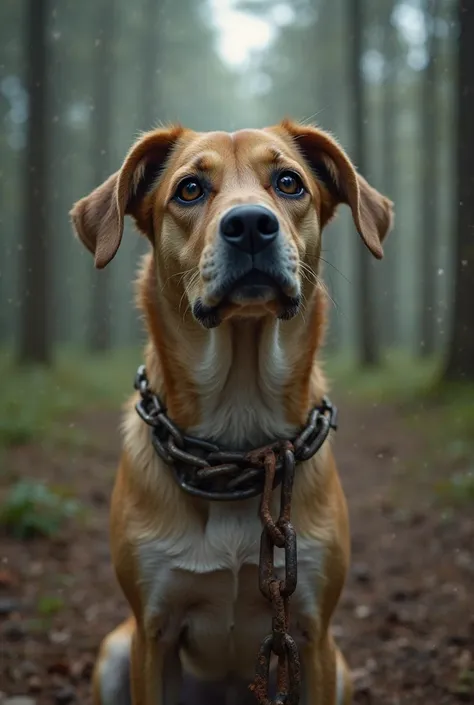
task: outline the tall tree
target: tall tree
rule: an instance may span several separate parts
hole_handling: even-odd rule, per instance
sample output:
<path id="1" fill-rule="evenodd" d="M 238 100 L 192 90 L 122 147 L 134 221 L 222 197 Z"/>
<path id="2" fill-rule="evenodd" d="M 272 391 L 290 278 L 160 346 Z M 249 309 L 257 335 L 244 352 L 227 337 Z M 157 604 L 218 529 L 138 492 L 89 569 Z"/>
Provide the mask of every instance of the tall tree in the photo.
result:
<path id="1" fill-rule="evenodd" d="M 158 111 L 163 109 L 160 93 L 160 81 L 156 79 L 161 75 L 160 59 L 163 55 L 162 39 L 160 29 L 160 15 L 164 0 L 144 0 L 144 15 L 147 19 L 143 26 L 143 34 L 140 39 L 140 49 L 143 60 L 143 64 L 140 74 L 140 91 L 141 101 L 139 119 L 145 130 L 150 130 L 156 123 L 159 116 Z"/>
<path id="2" fill-rule="evenodd" d="M 396 0 L 386 0 L 381 5 L 381 17 L 383 30 L 381 34 L 383 45 L 381 50 L 384 57 L 384 66 L 383 85 L 381 89 L 381 118 L 382 166 L 383 170 L 382 181 L 384 192 L 393 201 L 397 204 L 397 182 L 396 153 L 399 99 L 398 94 L 399 50 L 397 32 L 393 23 L 393 16 Z M 380 279 L 383 283 L 383 290 L 382 309 L 383 317 L 380 321 L 384 343 L 389 346 L 397 343 L 399 339 L 397 306 L 399 299 L 397 295 L 397 276 L 399 263 L 397 258 L 395 233 L 393 231 L 384 248 L 387 256 L 381 264 L 379 271 Z"/>
<path id="3" fill-rule="evenodd" d="M 364 18 L 363 13 L 364 5 L 363 0 L 348 0 L 348 9 L 347 13 L 349 41 L 349 68 L 350 86 L 352 93 L 353 146 L 352 150 L 357 169 L 363 173 L 366 171 L 366 136 L 364 112 L 366 108 L 365 93 L 365 83 L 362 71 Z M 358 346 L 359 361 L 362 366 L 373 366 L 379 364 L 379 352 L 375 326 L 376 320 L 374 307 L 375 299 L 374 282 L 371 264 L 367 250 L 363 247 L 358 247 L 358 276 L 356 285 L 357 299 L 357 329 L 359 337 Z"/>
<path id="4" fill-rule="evenodd" d="M 97 7 L 98 13 L 98 34 L 95 48 L 96 52 L 94 70 L 93 103 L 93 132 L 91 160 L 94 166 L 94 187 L 105 181 L 111 171 L 112 127 L 112 93 L 114 66 L 114 58 L 113 54 L 116 5 L 112 0 L 100 0 Z M 89 346 L 92 351 L 99 352 L 109 349 L 111 342 L 110 301 L 110 269 L 105 269 L 98 272 L 94 271 L 91 276 L 93 280 L 91 290 L 89 334 Z"/>
<path id="5" fill-rule="evenodd" d="M 472 311 L 472 303 L 474 296 L 474 133 L 472 126 L 472 117 L 474 112 L 474 4 L 471 0 L 458 0 L 458 20 L 459 24 L 458 55 L 457 146 L 456 190 L 457 216 L 455 250 L 454 254 L 455 272 L 454 300 L 452 332 L 445 370 L 445 378 L 458 381 L 470 380 L 474 382 L 474 321 Z"/>
<path id="6" fill-rule="evenodd" d="M 52 357 L 52 346 L 49 315 L 50 307 L 49 295 L 48 246 L 48 211 L 47 166 L 48 138 L 47 44 L 48 0 L 28 0 L 26 23 L 25 50 L 26 54 L 28 103 L 29 107 L 25 159 L 24 225 L 21 273 L 21 293 L 22 304 L 18 358 L 23 363 L 35 362 L 49 364 Z"/>
<path id="7" fill-rule="evenodd" d="M 439 0 L 425 0 L 423 9 L 425 18 L 427 63 L 423 73 L 420 100 L 422 160 L 422 177 L 421 181 L 422 195 L 421 209 L 422 213 L 421 248 L 421 318 L 420 322 L 421 344 L 420 353 L 424 356 L 430 356 L 435 352 L 436 288 L 436 261 L 438 240 L 437 235 L 437 187 L 439 176 L 436 168 L 438 149 L 437 131 L 439 106 L 437 104 L 437 72 L 436 67 L 437 55 L 436 24 Z"/>

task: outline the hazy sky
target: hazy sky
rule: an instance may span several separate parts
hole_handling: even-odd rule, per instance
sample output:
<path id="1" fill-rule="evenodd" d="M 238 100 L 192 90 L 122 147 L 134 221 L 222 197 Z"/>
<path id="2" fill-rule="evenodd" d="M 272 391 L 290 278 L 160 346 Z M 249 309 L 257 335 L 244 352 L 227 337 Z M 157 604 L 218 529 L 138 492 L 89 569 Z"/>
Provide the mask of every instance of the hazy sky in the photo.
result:
<path id="1" fill-rule="evenodd" d="M 246 69 L 253 52 L 265 50 L 277 35 L 279 28 L 291 23 L 296 17 L 290 2 L 280 2 L 268 3 L 268 12 L 259 16 L 236 9 L 236 0 L 208 0 L 211 10 L 211 15 L 219 33 L 217 50 L 225 62 L 237 68 Z M 392 23 L 396 26 L 407 46 L 407 63 L 415 70 L 423 69 L 426 62 L 425 42 L 426 34 L 425 20 L 419 0 L 404 0 L 397 5 L 392 17 Z M 380 64 L 384 57 L 376 57 L 376 52 L 369 51 L 365 62 L 369 77 L 376 81 L 380 71 Z M 442 36 L 447 30 L 446 22 L 439 21 L 436 30 Z"/>
<path id="2" fill-rule="evenodd" d="M 212 10 L 212 15 L 215 23 L 219 30 L 218 50 L 223 60 L 234 66 L 243 68 L 250 58 L 253 51 L 266 49 L 276 35 L 278 28 L 292 22 L 294 14 L 290 4 L 275 2 L 264 17 L 258 17 L 252 14 L 243 12 L 235 9 L 235 0 L 209 0 Z"/>

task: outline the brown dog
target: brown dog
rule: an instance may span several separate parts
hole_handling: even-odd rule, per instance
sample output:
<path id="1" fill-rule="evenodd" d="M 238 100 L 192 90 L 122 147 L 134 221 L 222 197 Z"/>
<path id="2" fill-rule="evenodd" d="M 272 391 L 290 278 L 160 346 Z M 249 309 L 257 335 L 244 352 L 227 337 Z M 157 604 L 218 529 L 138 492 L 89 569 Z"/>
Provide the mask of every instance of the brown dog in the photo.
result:
<path id="1" fill-rule="evenodd" d="M 232 132 L 197 133 L 177 126 L 146 133 L 132 148 L 119 171 L 72 208 L 72 219 L 80 239 L 94 255 L 97 268 L 105 267 L 117 253 L 127 213 L 153 245 L 139 276 L 139 300 L 150 334 L 145 357 L 150 388 L 165 402 L 168 416 L 180 429 L 231 450 L 249 450 L 279 439 L 293 439 L 306 421 L 308 412 L 326 394 L 326 382 L 317 361 L 325 323 L 325 295 L 319 277 L 320 235 L 340 202 L 349 205 L 359 236 L 375 257 L 382 258 L 381 243 L 391 226 L 392 204 L 358 175 L 346 154 L 331 137 L 316 128 L 287 121 L 272 128 Z M 112 498 L 111 536 L 114 567 L 133 616 L 104 640 L 94 675 L 95 702 L 104 705 L 178 705 L 182 670 L 204 681 L 252 679 L 259 645 L 271 626 L 271 610 L 259 591 L 257 571 L 261 525 L 258 516 L 258 498 L 232 502 L 206 501 L 184 493 L 153 447 L 149 428 L 134 410 L 137 395 L 127 409 L 123 425 L 124 449 Z M 315 456 L 297 467 L 291 516 L 298 538 L 298 585 L 291 604 L 291 631 L 299 645 L 304 674 L 302 701 L 308 705 L 341 705 L 351 700 L 351 686 L 345 663 L 330 634 L 330 620 L 342 590 L 349 559 L 349 534 L 346 507 L 329 440 Z"/>

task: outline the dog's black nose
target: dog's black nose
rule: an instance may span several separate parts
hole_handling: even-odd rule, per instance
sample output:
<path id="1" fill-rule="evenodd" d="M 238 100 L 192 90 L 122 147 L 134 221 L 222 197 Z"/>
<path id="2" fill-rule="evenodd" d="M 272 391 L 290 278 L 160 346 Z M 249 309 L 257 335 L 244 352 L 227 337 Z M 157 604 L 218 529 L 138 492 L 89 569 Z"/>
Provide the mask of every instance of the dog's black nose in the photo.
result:
<path id="1" fill-rule="evenodd" d="M 223 239 L 229 244 L 236 247 L 249 254 L 255 254 L 262 250 L 275 240 L 279 232 L 279 223 L 277 218 L 269 209 L 259 205 L 243 205 L 233 207 L 222 219 L 220 226 L 220 233 Z"/>

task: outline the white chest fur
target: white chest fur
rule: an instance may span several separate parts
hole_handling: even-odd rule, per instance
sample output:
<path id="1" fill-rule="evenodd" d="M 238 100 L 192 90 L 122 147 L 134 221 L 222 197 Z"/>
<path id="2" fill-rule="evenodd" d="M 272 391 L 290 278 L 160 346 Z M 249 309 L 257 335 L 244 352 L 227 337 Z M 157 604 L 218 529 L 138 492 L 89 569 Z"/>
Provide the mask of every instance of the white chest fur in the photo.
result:
<path id="1" fill-rule="evenodd" d="M 280 324 L 278 321 L 259 328 L 249 323 L 232 328 L 211 330 L 207 343 L 200 356 L 196 357 L 195 350 L 188 351 L 189 362 L 194 368 L 194 377 L 200 391 L 201 405 L 201 422 L 191 432 L 203 437 L 213 439 L 225 447 L 238 449 L 255 447 L 278 438 L 292 437 L 294 430 L 286 420 L 283 393 L 290 369 L 281 338 Z"/>
<path id="2" fill-rule="evenodd" d="M 204 529 L 188 532 L 176 539 L 159 538 L 142 544 L 139 549 L 140 576 L 146 598 L 146 616 L 149 620 L 158 615 L 167 615 L 166 629 L 161 638 L 175 644 L 184 632 L 185 642 L 189 648 L 184 650 L 185 666 L 198 676 L 219 679 L 233 672 L 243 678 L 251 678 L 254 671 L 256 654 L 261 641 L 271 628 L 271 615 L 268 605 L 260 594 L 258 584 L 258 566 L 261 526 L 257 515 L 258 499 L 241 503 L 215 503 L 210 504 L 209 519 Z M 316 613 L 318 608 L 318 593 L 321 580 L 323 557 L 321 546 L 313 540 L 300 539 L 298 546 L 298 586 L 292 602 L 293 625 L 304 619 L 305 615 Z M 277 571 L 283 578 L 284 552 L 277 549 L 275 559 Z"/>

